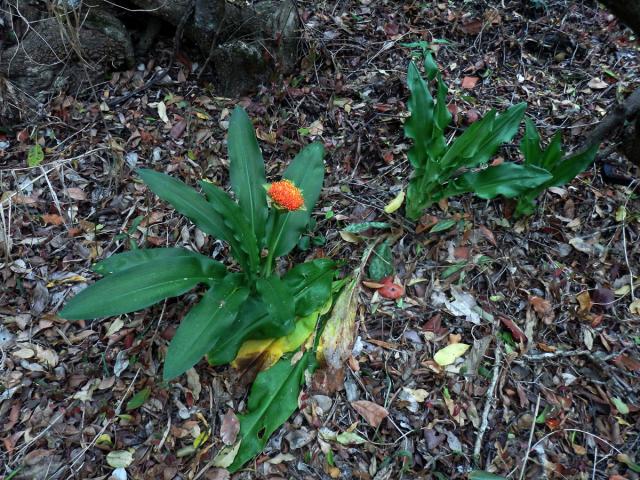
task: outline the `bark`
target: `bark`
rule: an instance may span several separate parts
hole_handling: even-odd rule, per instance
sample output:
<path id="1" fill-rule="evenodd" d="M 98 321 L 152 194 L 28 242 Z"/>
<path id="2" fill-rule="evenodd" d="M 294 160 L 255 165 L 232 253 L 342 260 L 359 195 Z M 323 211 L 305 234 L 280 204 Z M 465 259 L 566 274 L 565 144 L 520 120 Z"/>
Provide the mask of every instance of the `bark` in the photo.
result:
<path id="1" fill-rule="evenodd" d="M 81 16 L 69 11 L 55 10 L 43 16 L 41 11 L 19 9 L 14 6 L 12 10 L 18 14 L 10 20 L 16 32 L 24 31 L 16 43 L 0 51 L 0 118 L 16 119 L 39 110 L 41 104 L 63 89 L 75 95 L 100 80 L 106 72 L 130 67 L 133 63 L 133 49 L 128 32 L 120 20 L 109 11 L 91 8 L 83 12 Z"/>
<path id="2" fill-rule="evenodd" d="M 295 35 L 298 25 L 294 2 L 290 0 L 267 0 L 256 2 L 252 6 L 238 4 L 223 0 L 178 0 L 170 2 L 163 0 L 132 0 L 138 7 L 150 11 L 176 27 L 185 16 L 191 16 L 192 21 L 188 22 L 184 32 L 185 37 L 199 47 L 204 57 L 209 57 L 217 79 L 217 85 L 221 94 L 229 96 L 239 95 L 253 89 L 277 70 L 286 71 L 297 61 L 297 39 Z"/>
<path id="3" fill-rule="evenodd" d="M 130 33 L 117 16 L 134 9 L 137 25 L 152 24 L 150 17 L 162 19 L 165 27 L 173 28 L 181 40 L 197 45 L 203 56 L 197 62 L 213 70 L 219 95 L 234 96 L 252 91 L 275 74 L 287 71 L 297 61 L 297 37 L 298 18 L 293 0 L 258 0 L 251 5 L 225 0 L 122 0 L 130 2 L 127 10 L 112 7 L 113 2 L 99 1 L 82 3 L 71 0 L 51 2 L 51 10 L 44 12 L 17 0 L 0 0 L 1 10 L 12 14 L 1 19 L 12 28 L 18 41 L 14 44 L 4 43 L 0 31 L 0 122 L 4 123 L 18 114 L 33 116 L 45 101 L 62 90 L 74 95 L 103 79 L 108 72 L 130 68 L 134 61 L 134 51 Z M 141 52 L 154 42 L 143 34 L 138 46 Z"/>

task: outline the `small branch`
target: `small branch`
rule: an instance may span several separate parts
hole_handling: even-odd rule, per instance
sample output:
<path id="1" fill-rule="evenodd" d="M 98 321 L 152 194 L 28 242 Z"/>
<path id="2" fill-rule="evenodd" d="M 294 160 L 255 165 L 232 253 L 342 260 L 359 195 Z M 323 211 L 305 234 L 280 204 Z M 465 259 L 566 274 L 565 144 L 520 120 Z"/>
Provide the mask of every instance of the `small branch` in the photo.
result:
<path id="1" fill-rule="evenodd" d="M 487 392 L 487 397 L 482 415 L 481 424 L 476 439 L 474 447 L 474 457 L 479 458 L 482 447 L 482 443 L 484 435 L 488 427 L 490 412 L 495 402 L 494 395 L 501 368 L 502 353 L 499 345 L 496 345 L 493 372 L 491 383 Z"/>
<path id="2" fill-rule="evenodd" d="M 525 471 L 531 449 L 531 447 L 535 430 L 536 423 L 536 419 L 538 416 L 539 409 L 541 397 L 539 393 L 538 395 L 536 405 L 532 421 L 527 450 L 524 458 L 520 475 L 520 480 L 524 478 Z"/>

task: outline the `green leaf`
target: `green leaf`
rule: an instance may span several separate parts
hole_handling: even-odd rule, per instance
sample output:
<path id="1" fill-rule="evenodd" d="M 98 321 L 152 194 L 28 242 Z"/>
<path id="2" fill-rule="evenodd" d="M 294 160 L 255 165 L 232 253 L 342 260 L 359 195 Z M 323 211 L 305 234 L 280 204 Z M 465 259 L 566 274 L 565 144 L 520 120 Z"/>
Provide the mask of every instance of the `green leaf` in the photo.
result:
<path id="1" fill-rule="evenodd" d="M 447 230 L 455 225 L 456 225 L 457 221 L 453 219 L 444 219 L 439 221 L 430 229 L 430 233 L 435 233 Z"/>
<path id="2" fill-rule="evenodd" d="M 588 167 L 594 161 L 600 145 L 594 145 L 589 149 L 570 156 L 555 164 L 551 170 L 552 178 L 540 185 L 522 194 L 519 198 L 515 213 L 516 217 L 532 214 L 536 209 L 535 198 L 548 188 L 557 186 L 561 186 L 569 182 Z"/>
<path id="3" fill-rule="evenodd" d="M 411 93 L 407 105 L 411 115 L 405 122 L 404 127 L 404 132 L 405 136 L 413 140 L 414 144 L 407 154 L 411 164 L 415 168 L 422 168 L 426 170 L 430 170 L 430 164 L 431 160 L 429 152 L 429 148 L 432 140 L 434 121 L 434 109 L 435 103 L 426 83 L 422 77 L 415 63 L 411 62 L 409 66 L 407 77 L 408 87 Z"/>
<path id="4" fill-rule="evenodd" d="M 137 171 L 142 179 L 157 196 L 171 204 L 178 211 L 195 223 L 202 231 L 228 243 L 235 258 L 242 264 L 247 264 L 246 256 L 238 244 L 233 231 L 228 227 L 223 218 L 218 212 L 204 197 L 182 182 L 165 174 L 151 170 L 142 169 Z"/>
<path id="5" fill-rule="evenodd" d="M 506 477 L 499 476 L 497 475 L 482 471 L 477 471 L 477 470 L 469 473 L 468 479 L 471 480 L 506 480 Z"/>
<path id="6" fill-rule="evenodd" d="M 562 145 L 562 136 L 560 131 L 557 131 L 546 150 L 544 152 L 541 161 L 541 167 L 546 169 L 552 171 L 563 156 Z"/>
<path id="7" fill-rule="evenodd" d="M 267 213 L 267 203 L 264 187 L 266 183 L 264 163 L 256 138 L 252 124 L 246 112 L 239 105 L 234 111 L 229 122 L 228 149 L 230 161 L 230 181 L 239 203 L 241 210 L 249 221 L 250 227 L 259 243 L 263 243 Z"/>
<path id="8" fill-rule="evenodd" d="M 196 364 L 216 343 L 220 338 L 226 336 L 232 328 L 241 306 L 249 294 L 249 290 L 242 285 L 242 276 L 238 274 L 230 274 L 219 284 L 209 289 L 194 308 L 184 317 L 169 346 L 165 360 L 163 375 L 165 381 L 170 380 L 180 375 Z"/>
<path id="9" fill-rule="evenodd" d="M 385 241 L 377 246 L 373 253 L 369 266 L 368 273 L 369 278 L 377 282 L 378 281 L 393 274 L 394 269 L 393 267 L 392 252 L 388 241 Z"/>
<path id="10" fill-rule="evenodd" d="M 269 369 L 259 374 L 253 384 L 247 405 L 247 413 L 239 416 L 241 444 L 233 463 L 228 469 L 232 473 L 240 469 L 244 464 L 262 451 L 272 434 L 291 416 L 298 406 L 298 398 L 304 379 L 305 370 L 314 368 L 312 352 L 308 351 L 293 366 L 290 358 L 284 358 Z"/>
<path id="11" fill-rule="evenodd" d="M 293 323 L 294 319 L 295 304 L 291 300 L 291 292 L 285 283 L 278 277 L 274 275 L 266 278 L 258 278 L 256 282 L 257 291 L 260 295 L 267 310 L 269 316 L 275 321 L 281 324 Z"/>
<path id="12" fill-rule="evenodd" d="M 315 260 L 297 265 L 286 273 L 282 279 L 291 295 L 293 295 L 295 307 L 295 316 L 304 317 L 309 315 L 320 308 L 328 301 L 331 294 L 331 286 L 336 267 L 335 262 L 329 259 L 315 259 Z"/>
<path id="13" fill-rule="evenodd" d="M 97 273 L 104 275 L 118 273 L 133 267 L 141 265 L 146 263 L 161 262 L 167 259 L 180 257 L 197 259 L 203 266 L 203 270 L 216 277 L 220 277 L 224 276 L 226 269 L 223 264 L 201 254 L 182 248 L 155 248 L 151 249 L 141 249 L 115 254 L 93 265 L 92 270 Z"/>
<path id="14" fill-rule="evenodd" d="M 387 222 L 363 222 L 359 223 L 351 224 L 344 228 L 343 231 L 356 234 L 361 233 L 369 229 L 385 229 L 390 228 L 391 225 Z"/>
<path id="15" fill-rule="evenodd" d="M 491 131 L 484 140 L 476 155 L 474 166 L 487 162 L 496 152 L 499 146 L 505 143 L 510 142 L 518 131 L 522 118 L 527 107 L 527 103 L 523 102 L 512 106 L 505 111 L 497 116 L 493 124 Z"/>
<path id="16" fill-rule="evenodd" d="M 543 153 L 540 144 L 540 137 L 536 127 L 532 120 L 525 118 L 525 133 L 520 144 L 520 150 L 524 157 L 526 165 L 527 164 L 538 166 L 542 166 L 542 161 Z"/>
<path id="17" fill-rule="evenodd" d="M 630 410 L 627 404 L 622 400 L 618 397 L 612 397 L 611 400 L 613 404 L 620 414 L 624 415 L 629 414 Z"/>
<path id="18" fill-rule="evenodd" d="M 151 391 L 149 387 L 146 387 L 137 393 L 127 402 L 126 407 L 126 411 L 134 410 L 142 406 L 150 396 Z"/>
<path id="19" fill-rule="evenodd" d="M 584 151 L 570 156 L 556 164 L 551 172 L 553 176 L 552 183 L 547 185 L 547 188 L 551 186 L 560 186 L 568 183 L 589 167 L 596 157 L 599 147 L 599 145 L 595 145 Z"/>
<path id="20" fill-rule="evenodd" d="M 209 269 L 208 264 L 203 264 L 200 259 L 188 257 L 166 258 L 163 262 L 145 263 L 105 277 L 82 291 L 69 301 L 64 309 L 58 314 L 62 317 L 70 320 L 91 319 L 112 316 L 135 311 L 145 308 L 167 298 L 178 296 L 190 290 L 200 283 L 210 283 L 216 278 Z"/>
<path id="21" fill-rule="evenodd" d="M 520 165 L 513 163 L 504 163 L 476 172 L 470 172 L 463 175 L 458 179 L 450 184 L 445 191 L 446 196 L 468 192 L 472 192 L 481 198 L 488 199 L 501 195 L 507 198 L 512 198 L 540 185 L 552 178 L 549 172 L 541 168 L 528 165 Z"/>
<path id="22" fill-rule="evenodd" d="M 42 148 L 39 144 L 35 144 L 29 149 L 27 159 L 27 163 L 28 167 L 35 167 L 41 164 L 44 159 L 44 152 Z"/>
<path id="23" fill-rule="evenodd" d="M 269 241 L 268 245 L 274 245 L 274 258 L 284 255 L 291 251 L 297 243 L 300 236 L 305 230 L 309 222 L 311 213 L 319 197 L 324 177 L 324 166 L 323 162 L 324 148 L 322 144 L 317 142 L 308 145 L 295 157 L 284 173 L 283 177 L 293 182 L 304 194 L 305 210 L 276 212 L 276 208 L 272 208 L 267 228 Z"/>
<path id="24" fill-rule="evenodd" d="M 258 247 L 256 237 L 239 205 L 232 201 L 226 193 L 211 183 L 201 181 L 200 184 L 207 197 L 209 202 L 221 217 L 224 223 L 232 234 L 235 241 L 244 254 L 240 258 L 236 258 L 246 271 L 250 273 L 257 273 L 260 260 Z M 249 260 L 245 264 L 245 258 Z"/>

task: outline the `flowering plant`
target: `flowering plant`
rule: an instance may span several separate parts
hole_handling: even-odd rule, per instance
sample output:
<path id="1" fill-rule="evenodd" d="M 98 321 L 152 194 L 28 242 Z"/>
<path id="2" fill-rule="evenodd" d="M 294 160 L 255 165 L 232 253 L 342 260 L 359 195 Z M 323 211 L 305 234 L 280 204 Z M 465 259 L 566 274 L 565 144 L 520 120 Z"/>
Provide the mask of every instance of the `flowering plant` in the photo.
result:
<path id="1" fill-rule="evenodd" d="M 168 348 L 164 366 L 164 380 L 171 380 L 192 367 L 204 356 L 214 365 L 230 363 L 245 341 L 289 335 L 294 329 L 297 318 L 308 316 L 326 303 L 331 294 L 331 283 L 335 269 L 334 262 L 327 259 L 318 259 L 298 265 L 281 276 L 274 273 L 273 259 L 290 253 L 307 226 L 311 211 L 319 196 L 324 176 L 323 145 L 313 142 L 300 152 L 285 171 L 282 180 L 267 185 L 263 160 L 250 120 L 244 110 L 237 107 L 231 118 L 228 137 L 231 185 L 237 201 L 233 200 L 220 188 L 207 181 L 199 182 L 206 198 L 178 180 L 153 170 L 139 170 L 138 174 L 153 192 L 191 220 L 204 232 L 227 242 L 231 253 L 240 269 L 229 269 L 219 262 L 184 248 L 138 249 L 113 255 L 93 266 L 93 270 L 105 277 L 73 297 L 59 314 L 64 318 L 75 320 L 118 315 L 142 309 L 167 298 L 179 296 L 200 284 L 208 288 L 205 294 L 183 319 Z M 266 256 L 260 254 L 266 248 Z"/>

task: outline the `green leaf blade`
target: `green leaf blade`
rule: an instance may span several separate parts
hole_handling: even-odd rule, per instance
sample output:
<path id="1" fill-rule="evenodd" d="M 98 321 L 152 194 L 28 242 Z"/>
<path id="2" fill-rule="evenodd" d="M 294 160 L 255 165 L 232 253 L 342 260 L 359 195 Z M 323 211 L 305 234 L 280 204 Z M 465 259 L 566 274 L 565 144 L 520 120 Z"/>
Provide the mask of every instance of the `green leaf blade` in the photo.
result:
<path id="1" fill-rule="evenodd" d="M 209 289 L 197 304 L 189 312 L 183 319 L 170 344 L 165 361 L 163 375 L 165 381 L 170 380 L 182 374 L 195 365 L 211 348 L 221 337 L 225 336 L 232 327 L 242 304 L 247 298 L 249 290 L 241 284 L 242 277 L 238 274 L 230 274 L 219 284 Z"/>
<path id="2" fill-rule="evenodd" d="M 286 211 L 277 216 L 273 208 L 268 226 L 269 245 L 274 245 L 274 258 L 287 254 L 295 247 L 301 234 L 305 231 L 309 222 L 311 213 L 320 195 L 324 177 L 324 165 L 323 161 L 324 149 L 323 144 L 315 142 L 306 146 L 293 160 L 284 173 L 283 177 L 293 182 L 297 187 L 301 189 L 304 197 L 305 210 L 291 211 Z"/>
<path id="3" fill-rule="evenodd" d="M 231 244 L 233 240 L 233 233 L 225 224 L 220 214 L 208 203 L 204 197 L 182 182 L 168 175 L 148 169 L 139 169 L 137 172 L 147 186 L 160 198 L 169 203 L 178 211 L 195 223 L 202 231 Z"/>
<path id="4" fill-rule="evenodd" d="M 313 368 L 313 354 L 308 351 L 293 366 L 289 358 L 282 359 L 272 367 L 258 375 L 252 387 L 247 406 L 247 413 L 239 416 L 241 444 L 234 461 L 228 469 L 233 473 L 240 469 L 244 464 L 262 451 L 272 434 L 291 416 L 298 406 L 298 398 L 304 379 L 304 374 L 308 367 Z"/>
<path id="5" fill-rule="evenodd" d="M 29 149 L 27 157 L 27 163 L 28 167 L 35 167 L 40 165 L 44 159 L 44 152 L 41 146 L 36 143 Z"/>
<path id="6" fill-rule="evenodd" d="M 447 187 L 448 193 L 453 194 L 472 192 L 481 198 L 486 199 L 494 198 L 500 195 L 510 199 L 541 185 L 553 177 L 549 172 L 541 168 L 529 165 L 520 165 L 512 163 L 504 163 L 476 172 L 470 172 L 463 175 L 455 182 L 453 190 Z"/>
<path id="7" fill-rule="evenodd" d="M 256 282 L 256 287 L 266 307 L 269 316 L 276 322 L 284 326 L 285 325 L 293 324 L 295 315 L 294 304 L 291 300 L 291 294 L 285 283 L 278 276 L 272 276 L 265 278 L 258 278 Z"/>
<path id="8" fill-rule="evenodd" d="M 317 259 L 312 261 L 299 264 L 287 272 L 282 279 L 294 301 L 295 314 L 300 317 L 305 317 L 321 308 L 329 299 L 331 295 L 331 286 L 336 267 L 335 262 L 328 259 Z"/>
<path id="9" fill-rule="evenodd" d="M 222 277 L 227 270 L 223 264 L 201 254 L 182 248 L 153 248 L 151 249 L 138 249 L 115 254 L 91 266 L 93 271 L 102 275 L 107 275 L 121 272 L 128 269 L 144 264 L 151 264 L 154 262 L 161 262 L 167 259 L 176 258 L 191 258 L 195 259 L 201 263 L 203 270 L 215 277 Z"/>
<path id="10" fill-rule="evenodd" d="M 260 260 L 257 239 L 240 206 L 230 199 L 226 193 L 214 185 L 208 182 L 201 181 L 200 183 L 202 188 L 205 193 L 210 204 L 220 216 L 225 225 L 231 233 L 232 237 L 230 244 L 235 245 L 235 248 L 241 250 L 242 254 L 235 257 L 247 272 L 256 273 L 258 269 Z"/>
<path id="11" fill-rule="evenodd" d="M 525 133 L 520 144 L 520 150 L 524 157 L 526 165 L 527 164 L 538 166 L 542 166 L 541 162 L 543 153 L 540 144 L 540 137 L 536 127 L 532 120 L 525 118 Z"/>
<path id="12" fill-rule="evenodd" d="M 265 169 L 262 154 L 258 145 L 252 123 L 244 109 L 236 107 L 231 117 L 228 135 L 228 147 L 230 162 L 230 178 L 232 187 L 242 211 L 247 218 L 255 237 L 259 243 L 263 242 L 265 231 L 265 224 L 267 216 L 267 202 L 263 186 L 266 184 Z"/>
<path id="13" fill-rule="evenodd" d="M 214 280 L 203 267 L 197 259 L 186 257 L 166 258 L 162 263 L 142 264 L 108 276 L 83 290 L 70 300 L 59 315 L 69 320 L 92 319 L 113 316 L 143 309 L 167 298 L 178 296 L 190 290 L 200 283 L 208 283 Z"/>

